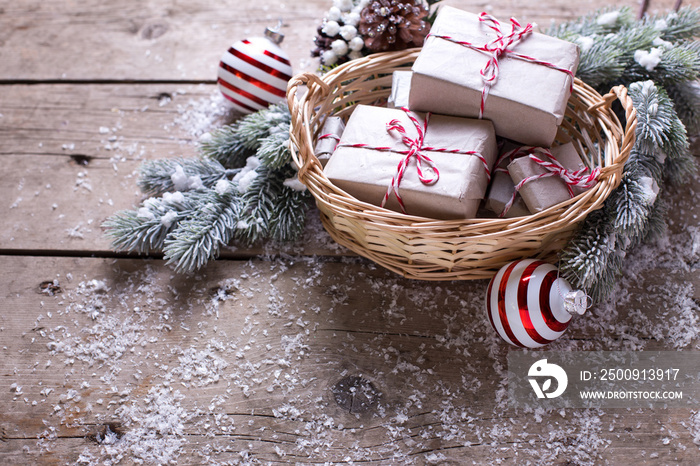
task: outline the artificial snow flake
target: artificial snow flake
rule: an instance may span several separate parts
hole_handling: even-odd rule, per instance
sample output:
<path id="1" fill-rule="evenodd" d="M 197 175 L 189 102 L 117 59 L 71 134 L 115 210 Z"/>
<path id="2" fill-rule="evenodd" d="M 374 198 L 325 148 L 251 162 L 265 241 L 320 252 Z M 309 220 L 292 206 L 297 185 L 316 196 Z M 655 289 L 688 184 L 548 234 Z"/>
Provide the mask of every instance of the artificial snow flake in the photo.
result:
<path id="1" fill-rule="evenodd" d="M 176 191 L 172 193 L 168 192 L 163 193 L 163 202 L 170 204 L 176 204 L 183 203 L 185 200 L 184 196 L 181 191 Z"/>
<path id="2" fill-rule="evenodd" d="M 161 223 L 164 227 L 169 228 L 177 218 L 177 214 L 174 210 L 170 210 L 165 214 L 161 217 Z"/>
<path id="3" fill-rule="evenodd" d="M 653 178 L 649 177 L 640 177 L 640 185 L 642 186 L 644 193 L 645 202 L 650 206 L 654 204 L 656 200 L 657 196 L 659 192 L 659 186 Z"/>
<path id="4" fill-rule="evenodd" d="M 296 191 L 304 191 L 307 189 L 305 185 L 296 177 L 292 177 L 284 180 L 283 185 L 287 187 Z"/>
<path id="5" fill-rule="evenodd" d="M 149 220 L 153 220 L 156 218 L 155 217 L 154 213 L 149 210 L 148 207 L 140 207 L 138 210 L 137 214 L 137 218 L 143 218 Z"/>
<path id="6" fill-rule="evenodd" d="M 639 50 L 635 51 L 634 55 L 634 59 L 639 65 L 643 67 L 648 71 L 653 71 L 657 65 L 661 62 L 661 56 L 664 51 L 660 48 L 651 48 L 650 51 L 643 50 Z"/>
<path id="7" fill-rule="evenodd" d="M 227 179 L 223 179 L 216 182 L 214 189 L 220 196 L 222 196 L 227 193 L 230 186 L 230 182 Z"/>
<path id="8" fill-rule="evenodd" d="M 654 24 L 654 28 L 657 30 L 662 31 L 666 30 L 668 27 L 668 25 L 665 19 L 661 18 L 661 19 L 656 20 Z"/>
<path id="9" fill-rule="evenodd" d="M 620 11 L 612 11 L 607 13 L 601 14 L 596 20 L 596 24 L 603 26 L 614 26 L 616 23 L 620 15 Z"/>
<path id="10" fill-rule="evenodd" d="M 199 175 L 188 176 L 184 171 L 183 167 L 179 164 L 175 166 L 175 171 L 171 175 L 171 180 L 176 191 L 183 191 L 200 189 L 204 187 L 203 183 Z"/>
<path id="11" fill-rule="evenodd" d="M 259 159 L 255 156 L 251 156 L 246 159 L 246 165 L 233 179 L 233 181 L 238 183 L 238 188 L 239 192 L 246 192 L 249 188 L 251 184 L 255 179 L 258 175 L 255 170 L 259 167 L 261 163 Z"/>
<path id="12" fill-rule="evenodd" d="M 195 190 L 204 188 L 204 185 L 200 176 L 198 175 L 194 175 L 189 177 L 188 178 L 188 188 L 191 190 Z"/>
<path id="13" fill-rule="evenodd" d="M 581 52 L 585 52 L 589 50 L 590 50 L 595 41 L 593 37 L 587 36 L 578 36 L 575 41 L 576 43 L 579 47 Z"/>
<path id="14" fill-rule="evenodd" d="M 670 42 L 662 39 L 658 37 L 654 39 L 652 43 L 653 45 L 658 47 L 662 47 L 668 50 L 672 49 L 674 44 Z"/>
<path id="15" fill-rule="evenodd" d="M 184 171 L 183 167 L 180 165 L 176 165 L 174 173 L 171 174 L 171 179 L 173 183 L 174 187 L 176 191 L 184 191 L 188 189 L 188 178 Z"/>

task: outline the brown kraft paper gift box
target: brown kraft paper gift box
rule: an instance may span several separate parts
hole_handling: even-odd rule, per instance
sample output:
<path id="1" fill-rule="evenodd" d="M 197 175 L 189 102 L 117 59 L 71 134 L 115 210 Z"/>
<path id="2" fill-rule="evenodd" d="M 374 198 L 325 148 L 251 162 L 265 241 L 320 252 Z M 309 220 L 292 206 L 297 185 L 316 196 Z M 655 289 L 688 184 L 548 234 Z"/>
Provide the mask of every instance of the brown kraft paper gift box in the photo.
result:
<path id="1" fill-rule="evenodd" d="M 479 156 L 424 149 L 419 152 L 431 159 L 439 170 L 439 180 L 433 184 L 425 185 L 419 179 L 416 168 L 416 156 L 411 158 L 399 186 L 399 192 L 405 206 L 407 214 L 438 219 L 453 219 L 474 217 L 487 188 L 489 178 L 484 163 L 491 169 L 498 153 L 492 124 L 488 121 L 461 118 L 432 114 L 422 146 L 428 148 L 478 152 Z M 379 206 L 398 171 L 399 163 L 407 156 L 397 152 L 409 150 L 398 131 L 387 131 L 387 124 L 396 118 L 405 129 L 407 137 L 416 139 L 418 131 L 404 110 L 358 105 L 351 115 L 339 144 L 323 171 L 333 184 L 359 200 Z M 384 207 L 401 213 L 401 208 L 393 191 Z M 412 112 L 422 126 L 426 115 Z M 428 164 L 423 162 L 424 174 L 430 170 Z M 364 144 L 368 147 L 352 147 L 357 144 Z M 377 150 L 378 146 L 392 150 Z"/>
<path id="2" fill-rule="evenodd" d="M 573 77 L 561 68 L 575 74 L 579 58 L 578 47 L 574 44 L 532 31 L 507 49 L 561 69 L 527 61 L 507 52 L 498 57 L 498 75 L 485 100 L 483 118 L 493 122 L 497 135 L 517 141 L 525 145 L 549 147 L 554 140 L 558 126 L 562 121 L 570 94 Z M 480 47 L 496 39 L 499 35 L 476 15 L 443 5 L 414 65 L 409 97 L 410 110 L 476 118 L 479 116 L 484 82 L 480 73 L 492 55 L 443 38 L 448 37 Z M 510 23 L 502 22 L 501 29 L 507 36 L 511 31 Z"/>
<path id="3" fill-rule="evenodd" d="M 392 75 L 392 87 L 387 103 L 387 107 L 392 108 L 397 108 L 408 107 L 408 100 L 410 84 L 412 72 L 407 70 L 395 70 Z"/>
<path id="4" fill-rule="evenodd" d="M 484 204 L 485 208 L 499 216 L 503 213 L 506 206 L 512 199 L 515 188 L 514 184 L 507 170 L 507 166 L 512 160 L 506 156 L 494 169 L 491 181 Z M 531 214 L 519 193 L 512 204 L 503 217 L 510 218 L 525 216 Z M 502 148 L 500 158 L 518 148 L 515 144 L 508 142 Z"/>
<path id="5" fill-rule="evenodd" d="M 335 149 L 345 128 L 345 124 L 341 118 L 336 116 L 330 116 L 325 121 L 319 134 L 319 137 L 315 146 L 315 154 L 322 166 L 325 166 Z"/>
<path id="6" fill-rule="evenodd" d="M 518 191 L 531 213 L 537 213 L 571 198 L 565 182 L 559 176 L 552 176 L 528 181 Z M 507 168 L 514 185 L 518 184 L 524 179 L 546 173 L 548 171 L 526 156 L 517 158 L 510 163 Z M 572 143 L 567 143 L 551 149 L 551 153 L 558 162 L 570 173 L 585 168 L 584 164 Z M 586 190 L 579 187 L 572 187 L 573 193 L 577 195 Z M 541 158 L 543 154 L 535 154 Z"/>

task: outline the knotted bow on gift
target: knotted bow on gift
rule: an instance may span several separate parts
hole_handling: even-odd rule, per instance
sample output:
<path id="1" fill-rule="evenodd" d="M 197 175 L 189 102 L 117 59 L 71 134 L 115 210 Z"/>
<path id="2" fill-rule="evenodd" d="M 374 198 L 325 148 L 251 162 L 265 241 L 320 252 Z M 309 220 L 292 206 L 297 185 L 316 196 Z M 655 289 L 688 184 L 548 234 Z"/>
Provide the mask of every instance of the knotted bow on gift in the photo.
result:
<path id="1" fill-rule="evenodd" d="M 482 89 L 479 115 L 479 119 L 483 118 L 486 100 L 492 86 L 496 84 L 499 74 L 499 58 L 506 56 L 545 66 L 565 73 L 572 77 L 570 87 L 573 92 L 573 81 L 574 73 L 570 70 L 559 67 L 549 62 L 544 61 L 513 51 L 510 47 L 525 39 L 532 31 L 533 25 L 528 22 L 523 28 L 515 18 L 511 18 L 511 32 L 506 35 L 502 29 L 499 20 L 483 11 L 479 16 L 479 21 L 484 23 L 497 33 L 497 38 L 483 45 L 479 45 L 466 41 L 461 41 L 449 36 L 429 33 L 426 39 L 430 36 L 440 38 L 469 48 L 490 55 L 489 59 L 480 72 L 484 85 Z"/>
<path id="2" fill-rule="evenodd" d="M 574 171 L 568 171 L 558 162 L 547 148 L 525 146 L 503 154 L 496 163 L 498 164 L 507 158 L 514 158 L 520 155 L 526 155 L 538 165 L 547 171 L 544 173 L 524 178 L 515 186 L 514 193 L 502 212 L 498 217 L 504 217 L 513 204 L 519 191 L 526 183 L 546 177 L 557 176 L 563 180 L 572 199 L 575 195 L 572 188 L 575 187 L 586 189 L 593 187 L 597 183 L 597 179 L 600 173 L 600 168 L 597 167 L 588 174 L 589 168 L 587 167 Z M 537 157 L 536 152 L 546 156 L 548 160 Z"/>
<path id="3" fill-rule="evenodd" d="M 404 111 L 415 127 L 417 134 L 415 138 L 409 137 L 406 129 L 398 119 L 393 119 L 386 124 L 388 133 L 397 132 L 401 137 L 401 141 L 409 149 L 405 150 L 397 150 L 387 146 L 372 146 L 363 143 L 347 144 L 339 144 L 338 147 L 347 147 L 364 148 L 373 150 L 397 153 L 405 156 L 399 161 L 396 174 L 393 176 L 381 203 L 383 208 L 393 192 L 403 213 L 407 213 L 399 191 L 399 186 L 411 161 L 415 156 L 416 162 L 416 168 L 419 180 L 426 185 L 435 184 L 439 179 L 439 171 L 434 161 L 423 152 L 426 151 L 455 154 L 472 155 L 480 159 L 483 164 L 488 179 L 490 182 L 490 168 L 484 157 L 476 151 L 467 151 L 456 149 L 438 148 L 423 145 L 427 131 L 431 113 L 427 113 L 422 124 L 407 108 L 403 107 Z M 428 171 L 424 171 L 423 163 L 428 165 Z"/>

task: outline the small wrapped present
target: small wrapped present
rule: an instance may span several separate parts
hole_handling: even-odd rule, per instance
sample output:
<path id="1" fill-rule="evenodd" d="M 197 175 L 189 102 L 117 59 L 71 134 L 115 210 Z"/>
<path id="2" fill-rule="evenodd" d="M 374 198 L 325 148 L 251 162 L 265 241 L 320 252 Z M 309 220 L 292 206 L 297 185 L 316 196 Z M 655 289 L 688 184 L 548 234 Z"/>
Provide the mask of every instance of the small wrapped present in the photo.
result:
<path id="1" fill-rule="evenodd" d="M 391 92 L 388 98 L 387 107 L 392 108 L 408 108 L 408 100 L 412 72 L 408 70 L 405 71 L 401 70 L 393 71 L 392 78 L 392 85 Z"/>
<path id="2" fill-rule="evenodd" d="M 517 191 L 522 197 L 530 212 L 536 213 L 569 199 L 594 186 L 600 171 L 599 168 L 590 169 L 585 166 L 572 143 L 567 143 L 551 149 L 528 147 L 520 149 L 528 155 L 514 159 L 508 166 L 508 171 Z"/>
<path id="3" fill-rule="evenodd" d="M 470 218 L 474 216 L 487 188 L 492 167 L 497 155 L 496 141 L 492 124 L 488 121 L 409 112 L 404 110 L 358 105 L 350 117 L 340 142 L 324 170 L 325 174 L 334 185 L 362 201 L 412 215 L 438 219 Z"/>
<path id="4" fill-rule="evenodd" d="M 575 44 L 534 32 L 531 24 L 522 26 L 514 19 L 506 26 L 484 12 L 479 16 L 447 6 L 443 6 L 414 65 L 409 97 L 410 110 L 486 119 L 493 121 L 497 135 L 517 141 L 525 145 L 548 147 L 554 140 L 558 126 L 562 121 L 573 86 L 573 81 L 579 58 L 578 48 Z"/>
<path id="5" fill-rule="evenodd" d="M 323 125 L 316 143 L 315 150 L 315 154 L 322 166 L 325 166 L 330 157 L 333 153 L 336 147 L 339 142 L 345 127 L 345 124 L 341 117 L 331 116 L 326 119 Z"/>
<path id="6" fill-rule="evenodd" d="M 511 218 L 529 215 L 530 213 L 520 194 L 515 193 L 515 186 L 511 178 L 507 168 L 508 164 L 513 161 L 518 154 L 519 147 L 511 143 L 506 143 L 502 150 L 493 170 L 491 183 L 485 199 L 485 208 L 495 213 L 500 217 Z"/>

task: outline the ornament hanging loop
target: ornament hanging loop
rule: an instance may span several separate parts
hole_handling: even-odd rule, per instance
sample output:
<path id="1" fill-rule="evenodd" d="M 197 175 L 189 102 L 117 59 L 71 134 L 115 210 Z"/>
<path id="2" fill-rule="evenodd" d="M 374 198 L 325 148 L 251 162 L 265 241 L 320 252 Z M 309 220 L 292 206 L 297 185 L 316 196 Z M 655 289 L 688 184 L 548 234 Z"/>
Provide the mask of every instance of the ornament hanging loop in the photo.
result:
<path id="1" fill-rule="evenodd" d="M 583 315 L 589 306 L 588 305 L 588 301 L 589 297 L 583 291 L 579 290 L 573 290 L 566 293 L 564 297 L 564 307 L 567 312 L 573 315 L 574 314 Z"/>
<path id="2" fill-rule="evenodd" d="M 282 42 L 284 38 L 284 34 L 280 32 L 284 21 L 280 18 L 277 25 L 273 28 L 269 27 L 266 28 L 264 35 L 268 38 L 273 42 L 278 45 Z"/>

